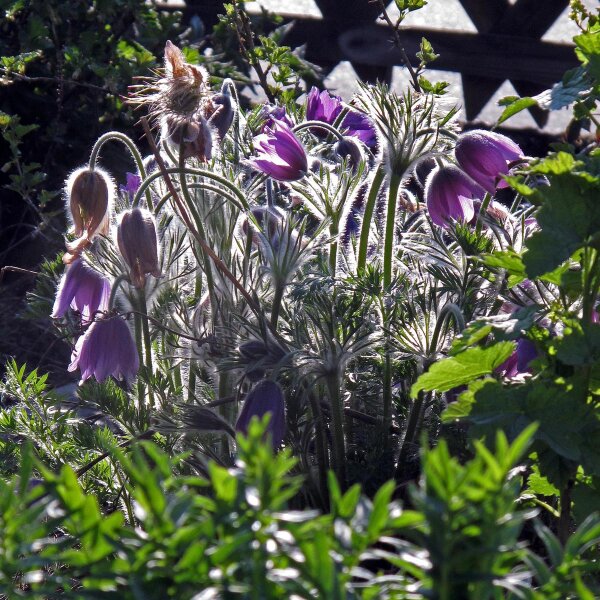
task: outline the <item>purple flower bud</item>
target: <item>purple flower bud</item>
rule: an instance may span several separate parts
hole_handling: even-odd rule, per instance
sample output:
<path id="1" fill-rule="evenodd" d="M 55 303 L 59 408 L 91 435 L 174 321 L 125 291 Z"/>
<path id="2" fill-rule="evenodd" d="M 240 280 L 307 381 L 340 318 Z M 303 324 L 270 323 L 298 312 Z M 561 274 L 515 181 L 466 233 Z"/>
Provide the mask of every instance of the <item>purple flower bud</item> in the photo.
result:
<path id="1" fill-rule="evenodd" d="M 114 194 L 114 185 L 109 175 L 97 167 L 92 171 L 88 166 L 75 170 L 66 182 L 66 191 L 69 208 L 73 223 L 73 232 L 79 239 L 66 244 L 68 252 L 63 259 L 68 264 L 74 261 L 91 242 L 94 237 L 99 234 L 104 235 L 108 233 L 110 211 Z"/>
<path id="2" fill-rule="evenodd" d="M 72 355 L 72 361 L 68 370 L 73 371 L 79 368 L 81 372 L 80 384 L 92 376 L 99 382 L 103 382 L 110 375 L 120 380 L 125 379 L 129 384 L 135 377 L 139 367 L 138 351 L 128 326 L 124 320 L 119 317 L 115 316 L 95 321 L 78 340 Z"/>
<path id="3" fill-rule="evenodd" d="M 371 120 L 366 114 L 359 112 L 350 110 L 343 119 L 341 128 L 345 135 L 356 137 L 371 150 L 377 146 L 377 135 L 373 124 Z"/>
<path id="4" fill-rule="evenodd" d="M 236 426 L 236 431 L 246 434 L 251 420 L 255 416 L 261 418 L 267 413 L 271 415 L 267 431 L 271 436 L 273 446 L 276 450 L 281 444 L 285 434 L 285 407 L 283 394 L 279 385 L 272 381 L 268 380 L 263 380 L 254 386 L 247 395 L 237 421 Z"/>
<path id="5" fill-rule="evenodd" d="M 230 95 L 227 86 L 224 86 L 221 92 L 214 95 L 209 99 L 207 117 L 209 126 L 213 127 L 217 132 L 220 140 L 223 140 L 226 134 L 233 122 L 235 112 L 233 103 Z"/>
<path id="6" fill-rule="evenodd" d="M 291 128 L 294 124 L 293 122 L 287 114 L 285 107 L 266 104 L 261 109 L 260 114 L 264 121 L 263 127 L 272 127 L 275 121 L 279 121 L 283 122 Z"/>
<path id="7" fill-rule="evenodd" d="M 345 137 L 336 143 L 333 150 L 342 158 L 347 158 L 348 163 L 354 172 L 356 172 L 360 163 L 364 158 L 363 152 L 360 146 L 360 143 L 349 137 Z"/>
<path id="8" fill-rule="evenodd" d="M 266 127 L 264 133 L 254 137 L 254 145 L 257 152 L 257 157 L 250 160 L 249 164 L 255 168 L 280 181 L 296 181 L 305 176 L 308 168 L 307 156 L 304 147 L 296 137 L 288 125 L 281 121 L 274 121 L 272 128 Z"/>
<path id="9" fill-rule="evenodd" d="M 464 171 L 487 191 L 493 194 L 497 187 L 504 187 L 505 183 L 499 180 L 500 175 L 509 173 L 509 163 L 521 159 L 524 155 L 520 147 L 506 136 L 497 133 L 480 130 L 474 130 L 462 134 L 458 139 L 455 149 L 456 160 Z"/>
<path id="10" fill-rule="evenodd" d="M 438 226 L 447 227 L 450 221 L 457 221 L 470 222 L 475 215 L 473 199 L 482 198 L 484 194 L 484 190 L 457 168 L 453 166 L 445 166 L 436 169 L 430 174 L 427 180 L 425 190 L 425 198 L 429 214 L 433 222 Z"/>
<path id="11" fill-rule="evenodd" d="M 496 369 L 496 372 L 508 378 L 514 378 L 527 373 L 531 373 L 530 363 L 539 356 L 534 343 L 526 338 L 518 338 L 516 349 L 506 361 Z"/>
<path id="12" fill-rule="evenodd" d="M 109 280 L 90 267 L 82 259 L 77 258 L 68 266 L 60 281 L 52 313 L 52 318 L 62 318 L 70 306 L 81 313 L 83 323 L 89 323 L 97 311 L 107 311 L 111 285 Z"/>
<path id="13" fill-rule="evenodd" d="M 130 276 L 132 284 L 139 289 L 143 288 L 145 284 L 145 277 L 148 273 L 158 278 L 161 274 L 158 261 L 157 237 L 154 219 L 150 212 L 144 209 L 136 208 L 125 211 L 121 214 L 117 232 L 117 242 L 121 253 L 130 270 Z"/>

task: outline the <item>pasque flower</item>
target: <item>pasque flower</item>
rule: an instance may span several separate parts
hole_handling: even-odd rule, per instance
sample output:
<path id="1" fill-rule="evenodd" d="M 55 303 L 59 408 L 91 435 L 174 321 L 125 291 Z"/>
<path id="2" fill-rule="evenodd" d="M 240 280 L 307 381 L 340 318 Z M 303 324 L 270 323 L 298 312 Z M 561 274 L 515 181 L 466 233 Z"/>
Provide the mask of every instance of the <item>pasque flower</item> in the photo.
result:
<path id="1" fill-rule="evenodd" d="M 66 244 L 68 252 L 65 254 L 64 261 L 68 264 L 74 261 L 91 242 L 94 237 L 99 234 L 104 235 L 108 233 L 110 209 L 114 195 L 114 185 L 109 175 L 97 167 L 92 170 L 88 166 L 75 170 L 66 182 L 66 189 L 69 209 L 73 224 L 72 232 L 77 236 L 76 240 Z"/>
<path id="2" fill-rule="evenodd" d="M 528 339 L 522 337 L 517 340 L 516 348 L 512 355 L 498 367 L 497 371 L 502 375 L 509 378 L 514 378 L 527 373 L 531 373 L 530 363 L 539 356 L 534 343 Z"/>
<path id="3" fill-rule="evenodd" d="M 131 333 L 127 324 L 123 319 L 117 316 L 112 316 L 94 322 L 77 342 L 72 357 L 72 361 L 68 370 L 73 371 L 79 368 L 81 372 L 81 383 L 93 376 L 98 382 L 102 382 L 111 375 L 117 379 L 129 382 L 134 379 L 139 368 L 139 361 L 138 352 Z"/>
<path id="4" fill-rule="evenodd" d="M 506 136 L 496 133 L 483 130 L 472 130 L 459 136 L 455 148 L 456 159 L 460 166 L 469 176 L 490 193 L 494 193 L 497 187 L 501 187 L 503 183 L 498 177 L 509 172 L 509 164 L 524 157 L 520 147 Z"/>
<path id="5" fill-rule="evenodd" d="M 158 261 L 158 250 L 156 230 L 154 219 L 150 212 L 144 209 L 135 208 L 123 212 L 120 217 L 117 233 L 117 242 L 120 251 L 129 268 L 131 281 L 134 286 L 139 289 L 144 287 L 147 273 L 159 278 L 161 273 Z"/>
<path id="6" fill-rule="evenodd" d="M 283 440 L 285 433 L 285 409 L 283 393 L 278 384 L 269 380 L 262 380 L 254 386 L 247 395 L 236 424 L 236 431 L 243 433 L 247 433 L 250 421 L 255 416 L 261 418 L 267 413 L 271 413 L 267 431 L 271 434 L 272 443 L 274 448 L 278 448 Z"/>
<path id="7" fill-rule="evenodd" d="M 76 258 L 67 268 L 61 279 L 57 291 L 56 297 L 51 316 L 55 318 L 62 318 L 70 307 L 80 312 L 84 323 L 88 323 L 97 311 L 107 311 L 110 292 L 110 283 L 108 279 L 90 267 L 80 258 Z"/>
<path id="8" fill-rule="evenodd" d="M 318 120 L 329 124 L 333 124 L 343 109 L 343 106 L 341 97 L 332 95 L 326 90 L 320 92 L 316 87 L 312 87 L 307 95 L 306 110 L 306 116 L 307 120 Z M 345 135 L 356 137 L 369 147 L 373 147 L 377 145 L 377 140 L 373 124 L 366 114 L 351 110 L 349 110 L 343 119 L 340 128 Z M 326 132 L 319 130 L 315 128 L 314 133 L 319 136 L 324 136 Z"/>
<path id="9" fill-rule="evenodd" d="M 272 127 L 265 127 L 265 133 L 259 135 L 254 138 L 254 145 L 257 152 L 257 157 L 248 161 L 253 167 L 280 181 L 295 181 L 303 178 L 308 169 L 307 155 L 303 146 L 286 123 L 279 121 L 274 121 Z"/>
<path id="10" fill-rule="evenodd" d="M 433 222 L 437 225 L 447 227 L 450 222 L 457 221 L 470 222 L 475 215 L 474 200 L 484 197 L 484 190 L 476 183 L 455 166 L 437 167 L 427 178 L 425 189 L 425 198 L 429 214 Z"/>

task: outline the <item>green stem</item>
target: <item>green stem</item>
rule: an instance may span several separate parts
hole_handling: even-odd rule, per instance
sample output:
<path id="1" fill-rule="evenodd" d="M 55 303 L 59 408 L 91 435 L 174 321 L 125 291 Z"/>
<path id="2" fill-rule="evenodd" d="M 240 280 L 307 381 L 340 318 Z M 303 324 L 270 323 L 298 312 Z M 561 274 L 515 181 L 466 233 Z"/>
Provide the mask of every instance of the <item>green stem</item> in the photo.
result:
<path id="1" fill-rule="evenodd" d="M 169 167 L 162 171 L 158 171 L 145 178 L 135 195 L 132 204 L 135 208 L 139 203 L 142 195 L 148 188 L 153 181 L 164 176 L 164 174 L 178 174 L 183 181 L 186 175 L 193 175 L 213 180 L 219 183 L 231 191 L 239 203 L 235 202 L 238 209 L 249 209 L 247 200 L 242 192 L 233 184 L 225 178 L 218 175 L 210 171 L 188 167 Z M 232 200 L 231 196 L 227 194 L 226 198 Z"/>
<path id="2" fill-rule="evenodd" d="M 476 226 L 476 234 L 479 236 L 481 233 L 483 226 L 483 217 L 486 213 L 489 205 L 492 199 L 491 193 L 485 193 L 483 201 L 480 207 L 479 213 Z"/>
<path id="3" fill-rule="evenodd" d="M 153 375 L 152 354 L 152 350 L 151 341 L 146 299 L 145 291 L 143 288 L 138 291 L 138 298 L 141 315 L 141 319 L 143 338 L 145 353 L 145 367 L 148 379 L 151 380 Z M 148 398 L 150 408 L 154 408 L 154 398 L 151 384 L 149 382 L 148 389 Z"/>
<path id="4" fill-rule="evenodd" d="M 370 228 L 378 194 L 385 177 L 385 172 L 382 166 L 379 166 L 374 175 L 365 204 L 360 234 L 357 267 L 358 271 L 365 268 L 367 255 Z"/>
<path id="5" fill-rule="evenodd" d="M 382 433 L 384 436 L 383 445 L 385 449 L 389 449 L 390 435 L 390 430 L 392 423 L 392 364 L 389 345 L 388 347 L 388 338 L 386 335 L 386 341 L 384 349 L 385 353 L 383 369 L 383 429 Z"/>
<path id="6" fill-rule="evenodd" d="M 315 128 L 320 128 L 325 130 L 333 134 L 339 141 L 343 140 L 343 135 L 334 127 L 324 122 L 318 121 L 312 120 L 314 121 L 306 121 L 292 128 L 292 131 L 295 133 L 300 131 L 304 129 Z"/>
<path id="7" fill-rule="evenodd" d="M 94 145 L 90 156 L 89 165 L 90 170 L 94 170 L 100 150 L 106 142 L 113 141 L 120 141 L 128 148 L 136 164 L 140 176 L 142 180 L 146 179 L 146 173 L 141 154 L 133 141 L 126 135 L 117 131 L 112 131 L 104 134 L 99 138 Z M 150 209 L 152 209 L 152 198 L 149 190 L 146 190 L 146 200 Z"/>
<path id="8" fill-rule="evenodd" d="M 273 328 L 275 329 L 277 326 L 284 290 L 284 285 L 278 284 L 275 288 L 272 304 L 271 315 L 270 321 Z"/>
<path id="9" fill-rule="evenodd" d="M 344 430 L 344 421 L 343 400 L 340 388 L 340 382 L 337 374 L 332 374 L 327 377 L 327 385 L 331 408 L 333 435 L 333 468 L 338 480 L 340 486 L 343 491 L 346 487 L 346 456 Z"/>
<path id="10" fill-rule="evenodd" d="M 399 479 L 403 472 L 403 468 L 406 462 L 410 445 L 414 444 L 416 440 L 421 427 L 422 415 L 422 409 L 424 405 L 425 397 L 424 392 L 420 392 L 414 402 L 411 408 L 402 444 L 400 450 L 396 472 L 396 478 Z"/>
<path id="11" fill-rule="evenodd" d="M 190 361 L 188 376 L 188 392 L 187 396 L 188 400 L 188 403 L 193 404 L 195 400 L 196 372 L 195 365 Z"/>
<path id="12" fill-rule="evenodd" d="M 385 235 L 384 241 L 383 272 L 384 287 L 389 287 L 392 281 L 393 269 L 393 252 L 395 236 L 396 214 L 397 200 L 401 179 L 399 175 L 392 173 L 390 177 L 390 181 L 389 185 Z"/>
<path id="13" fill-rule="evenodd" d="M 138 351 L 139 363 L 141 366 L 144 362 L 143 346 L 142 337 L 142 323 L 140 307 L 138 306 L 138 302 L 132 298 L 132 303 L 135 309 L 134 314 L 134 334 L 136 346 Z M 138 375 L 137 382 L 137 386 L 138 400 L 140 409 L 145 405 L 145 387 L 141 376 Z"/>
<path id="14" fill-rule="evenodd" d="M 338 237 L 339 233 L 338 228 L 338 223 L 331 222 L 330 230 L 330 235 L 332 240 L 330 244 L 329 261 L 331 273 L 332 277 L 335 278 L 337 266 L 338 242 Z"/>

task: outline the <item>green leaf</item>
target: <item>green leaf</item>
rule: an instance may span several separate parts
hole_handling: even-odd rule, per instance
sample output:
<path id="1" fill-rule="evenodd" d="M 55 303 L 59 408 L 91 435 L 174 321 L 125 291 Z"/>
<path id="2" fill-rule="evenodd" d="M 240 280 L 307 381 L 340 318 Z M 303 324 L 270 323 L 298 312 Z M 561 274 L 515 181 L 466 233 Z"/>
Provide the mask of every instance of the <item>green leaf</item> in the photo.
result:
<path id="1" fill-rule="evenodd" d="M 584 326 L 582 330 L 570 330 L 561 338 L 555 340 L 554 345 L 556 349 L 556 355 L 559 360 L 565 364 L 575 366 L 580 366 L 593 364 L 600 359 L 600 324 L 591 323 Z"/>
<path id="2" fill-rule="evenodd" d="M 445 359 L 433 364 L 426 373 L 420 376 L 411 389 L 411 396 L 415 398 L 420 391 L 447 391 L 468 383 L 475 379 L 490 374 L 508 358 L 514 350 L 514 344 L 510 342 L 501 342 L 487 348 L 472 347 L 462 353 Z"/>
<path id="3" fill-rule="evenodd" d="M 521 111 L 533 106 L 538 105 L 535 99 L 531 97 L 524 97 L 513 101 L 505 108 L 498 120 L 498 124 L 502 123 Z"/>
<path id="4" fill-rule="evenodd" d="M 586 69 L 580 67 L 567 71 L 560 82 L 556 84 L 550 89 L 539 94 L 534 97 L 539 107 L 549 110 L 560 110 L 570 105 L 584 96 L 589 90 L 592 85 L 592 83 Z"/>

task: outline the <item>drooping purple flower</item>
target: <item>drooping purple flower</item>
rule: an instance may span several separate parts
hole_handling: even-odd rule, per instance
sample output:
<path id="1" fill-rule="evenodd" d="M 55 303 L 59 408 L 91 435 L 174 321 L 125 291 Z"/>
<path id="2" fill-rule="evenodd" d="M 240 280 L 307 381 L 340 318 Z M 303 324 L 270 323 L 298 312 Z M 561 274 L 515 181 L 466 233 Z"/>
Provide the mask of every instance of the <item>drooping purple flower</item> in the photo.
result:
<path id="1" fill-rule="evenodd" d="M 332 95 L 326 90 L 320 92 L 314 85 L 307 95 L 306 110 L 306 120 L 318 120 L 333 125 L 343 108 L 342 97 Z M 340 129 L 344 135 L 356 137 L 368 147 L 373 149 L 377 144 L 376 133 L 372 122 L 366 114 L 352 110 L 349 110 L 343 118 Z M 325 137 L 326 131 L 315 128 L 312 133 L 320 137 Z"/>
<path id="2" fill-rule="evenodd" d="M 246 434 L 251 420 L 255 416 L 261 418 L 267 413 L 271 414 L 267 431 L 271 435 L 272 443 L 274 448 L 278 448 L 283 440 L 285 433 L 285 405 L 282 391 L 278 384 L 269 380 L 262 380 L 254 386 L 247 395 L 237 421 L 236 426 L 236 431 Z"/>
<path id="3" fill-rule="evenodd" d="M 456 167 L 452 165 L 436 168 L 427 179 L 425 189 L 425 198 L 429 214 L 433 222 L 438 226 L 447 227 L 453 221 L 471 222 L 475 214 L 474 199 L 483 198 L 484 190 Z"/>
<path id="4" fill-rule="evenodd" d="M 134 379 L 139 368 L 139 361 L 138 352 L 130 330 L 125 321 L 118 316 L 114 316 L 95 321 L 78 340 L 72 355 L 72 361 L 68 370 L 73 371 L 79 368 L 81 372 L 80 384 L 92 376 L 100 383 L 111 375 L 118 380 L 124 379 L 129 383 Z"/>
<path id="5" fill-rule="evenodd" d="M 130 201 L 132 201 L 142 182 L 142 181 L 139 175 L 133 173 L 127 172 L 126 175 L 126 185 L 120 187 L 120 192 L 125 195 L 127 195 Z"/>
<path id="6" fill-rule="evenodd" d="M 70 307 L 81 313 L 83 322 L 88 323 L 97 311 L 107 311 L 111 285 L 109 280 L 86 264 L 81 258 L 76 258 L 66 269 L 59 284 L 51 316 L 55 318 L 62 318 Z"/>
<path id="7" fill-rule="evenodd" d="M 121 214 L 117 230 L 117 240 L 119 249 L 129 268 L 131 281 L 136 288 L 140 289 L 144 287 L 147 273 L 159 278 L 161 273 L 158 261 L 158 250 L 156 228 L 153 215 L 145 209 L 136 208 L 125 211 Z"/>
<path id="8" fill-rule="evenodd" d="M 280 181 L 295 181 L 304 177 L 308 169 L 307 155 L 303 146 L 286 123 L 279 121 L 274 121 L 273 126 L 265 128 L 265 133 L 259 135 L 254 138 L 254 145 L 257 152 L 257 157 L 250 160 L 249 164 L 255 168 Z"/>
<path id="9" fill-rule="evenodd" d="M 472 130 L 459 136 L 455 148 L 456 160 L 464 171 L 487 191 L 493 194 L 497 187 L 505 187 L 506 183 L 499 179 L 500 176 L 509 172 L 509 163 L 521 159 L 524 155 L 520 147 L 506 136 L 496 133 L 483 130 Z"/>

